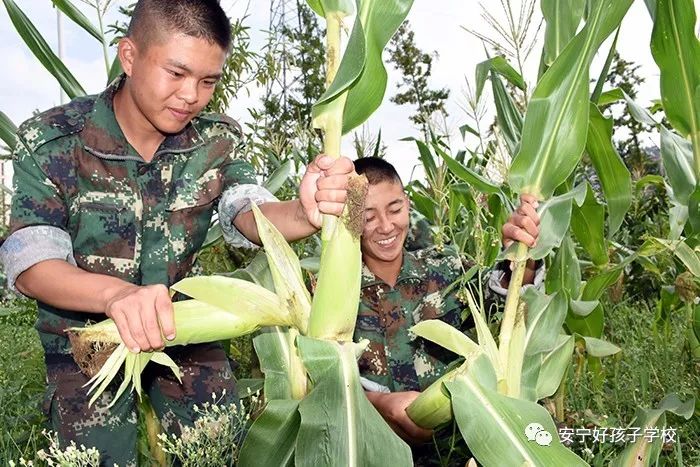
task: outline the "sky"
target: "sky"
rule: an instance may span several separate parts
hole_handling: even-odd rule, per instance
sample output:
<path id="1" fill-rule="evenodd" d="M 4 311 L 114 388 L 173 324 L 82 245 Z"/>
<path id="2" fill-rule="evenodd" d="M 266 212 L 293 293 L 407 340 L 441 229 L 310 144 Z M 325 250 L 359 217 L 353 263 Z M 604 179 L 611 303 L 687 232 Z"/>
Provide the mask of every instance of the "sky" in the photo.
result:
<path id="1" fill-rule="evenodd" d="M 448 117 L 443 125 L 451 133 L 450 142 L 453 152 L 466 147 L 474 148 L 474 140 L 463 141 L 458 131 L 460 125 L 471 122 L 465 114 L 467 81 L 474 83 L 474 66 L 486 58 L 482 42 L 466 30 L 496 37 L 482 16 L 482 11 L 487 10 L 497 17 L 503 17 L 501 0 L 416 0 L 409 15 L 418 48 L 435 55 L 430 83 L 432 88 L 448 88 L 451 94 L 447 104 Z M 61 103 L 59 89 L 54 79 L 33 56 L 17 34 L 4 8 L 0 7 L 0 56 L 4 58 L 5 72 L 0 74 L 0 108 L 17 124 L 30 117 L 34 111 L 47 109 Z M 404 181 L 422 176 L 415 144 L 400 139 L 420 134 L 408 118 L 415 110 L 409 106 L 398 106 L 388 101 L 395 94 L 400 75 L 389 66 L 389 81 L 384 103 L 365 125 L 365 132 L 375 136 L 381 128 L 383 142 L 388 148 L 387 159 L 396 165 Z M 623 22 L 618 47 L 621 56 L 640 65 L 639 74 L 647 79 L 637 98 L 644 105 L 659 97 L 657 68 L 650 54 L 649 45 L 652 23 L 642 0 L 635 0 Z M 62 22 L 64 61 L 88 93 L 99 93 L 107 83 L 102 47 L 94 39 L 65 17 Z M 269 0 L 222 0 L 222 6 L 232 18 L 248 12 L 253 48 L 262 47 L 269 20 Z M 57 15 L 49 0 L 15 0 L 53 48 L 57 51 Z M 250 89 L 250 97 L 243 95 L 234 101 L 227 113 L 234 118 L 245 122 L 248 116 L 247 108 L 255 105 L 259 90 Z M 539 43 L 524 66 L 525 76 L 530 88 L 534 87 L 541 48 Z M 128 4 L 130 0 L 113 0 L 105 22 L 109 24 L 119 17 L 117 6 Z M 606 41 L 591 69 L 591 77 L 597 77 L 609 46 Z M 97 25 L 95 10 L 82 0 L 72 1 Z M 487 112 L 485 122 L 487 127 L 492 114 L 488 86 L 484 96 Z M 353 157 L 352 138 L 346 136 L 343 146 L 343 154 Z M 541 16 L 538 5 L 535 9 L 534 28 L 539 24 Z M 510 0 L 516 11 L 522 0 Z M 114 49 L 109 49 L 110 58 L 114 56 Z"/>

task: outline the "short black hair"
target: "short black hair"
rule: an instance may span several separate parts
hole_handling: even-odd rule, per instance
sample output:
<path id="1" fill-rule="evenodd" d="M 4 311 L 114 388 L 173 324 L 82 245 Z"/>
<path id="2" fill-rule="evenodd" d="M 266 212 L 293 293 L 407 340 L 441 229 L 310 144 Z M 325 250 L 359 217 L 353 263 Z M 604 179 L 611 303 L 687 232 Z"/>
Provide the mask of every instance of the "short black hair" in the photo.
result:
<path id="1" fill-rule="evenodd" d="M 229 51 L 231 43 L 231 26 L 230 21 L 221 7 L 218 0 L 139 0 L 135 6 L 126 36 L 149 47 L 163 32 L 180 33 L 190 36 L 204 39 L 213 44 L 219 45 L 223 50 Z"/>
<path id="2" fill-rule="evenodd" d="M 367 178 L 370 185 L 375 185 L 385 181 L 397 183 L 402 186 L 403 185 L 399 175 L 394 166 L 382 158 L 376 157 L 363 157 L 354 161 L 355 171 L 359 174 L 364 174 Z"/>

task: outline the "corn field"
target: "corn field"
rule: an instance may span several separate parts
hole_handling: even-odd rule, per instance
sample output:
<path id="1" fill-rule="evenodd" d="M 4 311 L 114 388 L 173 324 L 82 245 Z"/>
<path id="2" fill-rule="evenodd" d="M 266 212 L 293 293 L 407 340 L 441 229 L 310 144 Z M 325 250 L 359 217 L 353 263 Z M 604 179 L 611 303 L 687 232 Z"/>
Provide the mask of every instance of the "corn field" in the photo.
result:
<path id="1" fill-rule="evenodd" d="M 430 248 L 456 255 L 474 265 L 443 293 L 457 292 L 473 325 L 467 333 L 438 320 L 419 321 L 410 332 L 455 354 L 455 363 L 405 410 L 419 427 L 452 433 L 447 448 L 436 441 L 431 465 L 536 466 L 700 466 L 700 52 L 696 5 L 692 0 L 642 0 L 654 29 L 637 40 L 648 45 L 660 81 L 655 100 L 647 108 L 627 88 L 610 86 L 619 36 L 633 32 L 620 27 L 634 0 L 509 0 L 481 2 L 465 0 L 491 24 L 492 32 L 464 31 L 480 39 L 486 56 L 475 68 L 460 70 L 470 84 L 459 138 L 427 117 L 427 134 L 405 136 L 424 176 L 405 181 L 413 212 Z M 367 181 L 358 176 L 351 181 L 343 216 L 324 216 L 322 229 L 314 237 L 290 245 L 258 208 L 252 208 L 263 249 L 252 253 L 233 251 L 224 244 L 220 225 L 214 220 L 198 257 L 205 273 L 171 285 L 170 292 L 187 298 L 173 303 L 178 335 L 167 346 L 224 341 L 238 366 L 240 405 L 204 407 L 201 424 L 180 440 L 156 433 L 140 379 L 146 365 L 163 365 L 180 378 L 180 368 L 164 351 L 130 353 L 112 319 L 69 331 L 75 360 L 99 361 L 87 391 L 93 403 L 108 387 L 115 387 L 114 404 L 122 394 L 136 392 L 142 402 L 138 453 L 142 465 L 369 466 L 413 466 L 411 446 L 395 433 L 365 396 L 357 361 L 368 342 L 354 341 L 363 265 L 360 247 Z M 355 158 L 380 153 L 381 135 L 359 154 L 345 154 L 348 140 L 385 103 L 393 85 L 386 58 L 387 46 L 414 6 L 414 0 L 310 0 L 296 2 L 320 24 L 317 40 L 324 44 L 323 89 L 298 127 L 281 141 L 265 133 L 266 118 L 259 114 L 245 129 L 243 156 L 255 166 L 260 182 L 281 199 L 295 197 L 304 165 L 318 153 Z M 78 446 L 59 446 L 51 433 L 42 433 L 41 399 L 45 384 L 41 350 L 33 324 L 37 306 L 3 289 L 0 312 L 0 464 L 7 465 L 98 465 L 99 454 Z M 244 18 L 232 18 L 235 45 L 209 109 L 225 112 L 247 85 L 273 89 L 282 72 L 273 30 L 267 48 L 252 50 Z M 25 1 L 2 0 L 9 20 L 0 19 L 3 29 L 11 28 L 70 99 L 87 94 L 82 86 L 23 10 Z M 120 28 L 106 27 L 104 17 L 120 3 L 93 1 L 89 10 L 74 0 L 40 0 L 88 33 L 85 46 L 99 50 L 109 83 L 122 73 L 111 51 Z M 501 247 L 501 227 L 523 194 L 537 198 L 540 236 L 533 249 L 522 243 Z M 653 171 L 634 167 L 620 146 L 620 114 L 650 130 L 659 141 Z M 470 285 L 501 263 L 511 272 L 506 298 L 496 311 L 485 306 L 484 290 Z M 8 160 L 17 143 L 17 125 L 0 102 L 0 150 Z M 543 286 L 522 288 L 527 261 L 544 264 Z M 533 59 L 540 64 L 531 76 L 523 63 Z M 506 22 L 498 24 L 493 9 L 505 11 Z M 5 201 L 0 209 L 7 228 Z M 295 64 L 309 58 L 299 52 Z M 11 198 L 9 182 L 2 193 Z"/>

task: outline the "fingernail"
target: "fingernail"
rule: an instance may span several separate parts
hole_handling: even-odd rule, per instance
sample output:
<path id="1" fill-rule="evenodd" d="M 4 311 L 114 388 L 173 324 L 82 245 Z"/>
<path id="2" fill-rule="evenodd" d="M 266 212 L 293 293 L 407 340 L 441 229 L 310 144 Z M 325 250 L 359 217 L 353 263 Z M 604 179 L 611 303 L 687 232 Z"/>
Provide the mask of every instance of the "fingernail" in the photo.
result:
<path id="1" fill-rule="evenodd" d="M 135 346 L 136 347 L 132 347 L 131 350 L 134 353 L 140 353 L 140 348 Z"/>
<path id="2" fill-rule="evenodd" d="M 169 340 L 173 340 L 175 338 L 175 334 L 173 333 L 170 334 L 165 337 Z"/>
<path id="3" fill-rule="evenodd" d="M 538 208 L 539 207 L 539 203 L 538 201 L 534 201 L 532 204 L 534 208 Z"/>

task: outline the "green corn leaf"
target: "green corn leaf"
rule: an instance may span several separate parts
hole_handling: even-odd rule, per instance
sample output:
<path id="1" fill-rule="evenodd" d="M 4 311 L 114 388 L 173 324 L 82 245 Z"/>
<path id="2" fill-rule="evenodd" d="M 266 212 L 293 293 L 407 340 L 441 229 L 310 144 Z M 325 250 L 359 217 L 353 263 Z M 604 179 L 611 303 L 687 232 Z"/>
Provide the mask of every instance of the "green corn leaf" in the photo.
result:
<path id="1" fill-rule="evenodd" d="M 74 5 L 68 0 L 52 0 L 54 5 L 69 18 L 96 39 L 101 44 L 105 39 L 99 31 L 83 13 Z"/>
<path id="2" fill-rule="evenodd" d="M 470 133 L 476 137 L 480 137 L 480 136 L 479 132 L 469 125 L 467 124 L 463 124 L 463 125 L 459 127 L 460 135 L 461 133 L 463 140 L 466 136 L 466 133 Z"/>
<path id="3" fill-rule="evenodd" d="M 17 144 L 17 128 L 7 115 L 0 110 L 0 138 L 8 147 L 13 152 Z"/>
<path id="4" fill-rule="evenodd" d="M 570 235 L 566 235 L 561 246 L 558 250 L 546 275 L 545 282 L 546 294 L 553 294 L 559 290 L 563 290 L 573 297 L 578 297 L 581 283 L 581 273 L 573 242 Z"/>
<path id="5" fill-rule="evenodd" d="M 603 306 L 599 304 L 592 312 L 585 316 L 581 316 L 572 312 L 568 313 L 565 323 L 567 328 L 571 333 L 575 332 L 581 335 L 596 337 L 601 337 L 603 332 L 604 320 Z M 622 274 L 626 262 L 615 266 L 589 279 L 582 290 L 580 300 L 589 302 L 598 300 L 606 289 L 617 281 Z"/>
<path id="6" fill-rule="evenodd" d="M 265 247 L 265 251 L 275 287 L 275 291 L 280 301 L 286 306 L 293 317 L 295 326 L 304 334 L 308 326 L 308 321 L 311 308 L 311 297 L 304 283 L 299 261 L 295 253 L 282 235 L 275 227 L 262 213 L 254 203 L 252 206 L 259 236 Z"/>
<path id="7" fill-rule="evenodd" d="M 318 340 L 301 336 L 298 340 L 300 353 L 311 378 L 316 385 L 300 404 L 301 424 L 296 446 L 295 465 L 302 467 L 315 467 L 321 465 L 340 465 L 349 467 L 392 465 L 412 465 L 410 449 L 392 430 L 369 402 L 360 383 L 355 344 Z"/>
<path id="8" fill-rule="evenodd" d="M 580 204 L 574 202 L 571 219 L 571 230 L 578 241 L 589 255 L 594 263 L 599 266 L 608 264 L 607 245 L 604 232 L 605 208 L 597 200 L 590 185 L 586 181 L 587 193 L 584 202 Z"/>
<path id="9" fill-rule="evenodd" d="M 588 301 L 580 300 L 569 300 L 569 308 L 573 314 L 578 316 L 585 317 L 591 314 L 601 303 L 597 300 Z"/>
<path id="10" fill-rule="evenodd" d="M 252 340 L 262 371 L 265 376 L 264 389 L 265 396 L 267 400 L 299 399 L 305 390 L 306 377 L 295 344 L 295 339 L 299 332 L 279 327 L 266 328 Z"/>
<path id="11" fill-rule="evenodd" d="M 505 78 L 512 84 L 522 90 L 526 90 L 526 85 L 523 78 L 508 62 L 503 56 L 497 56 L 477 64 L 475 71 L 476 91 L 476 101 L 480 99 L 486 79 L 492 72 L 497 73 Z"/>
<path id="12" fill-rule="evenodd" d="M 542 77 L 534 91 L 523 124 L 523 138 L 519 152 L 514 158 L 509 175 L 510 185 L 515 192 L 532 194 L 540 199 L 549 198 L 557 187 L 567 179 L 576 166 L 585 147 L 589 115 L 588 93 L 589 89 L 589 68 L 599 46 L 619 25 L 631 4 L 632 0 L 593 0 L 586 25 L 569 43 Z"/>
<path id="13" fill-rule="evenodd" d="M 624 99 L 624 92 L 619 88 L 615 88 L 602 92 L 595 103 L 600 107 L 604 107 L 617 102 Z"/>
<path id="14" fill-rule="evenodd" d="M 521 466 L 525 465 L 540 466 L 586 466 L 587 464 L 561 444 L 556 427 L 546 409 L 533 402 L 503 396 L 490 387 L 483 377 L 477 373 L 476 368 L 471 368 L 465 375 L 445 384 L 451 395 L 454 415 L 462 435 L 473 454 L 481 465 L 490 466 Z M 531 442 L 526 435 L 535 433 L 532 429 L 526 430 L 531 423 L 538 423 L 551 437 L 540 434 L 539 439 L 544 445 L 540 445 L 534 438 Z"/>
<path id="15" fill-rule="evenodd" d="M 587 353 L 591 356 L 600 358 L 613 355 L 621 351 L 619 347 L 607 341 L 589 336 L 580 336 L 585 343 Z"/>
<path id="16" fill-rule="evenodd" d="M 669 428 L 666 422 L 666 411 L 689 420 L 693 414 L 695 401 L 694 397 L 683 403 L 676 394 L 668 394 L 660 403 L 657 409 L 647 410 L 639 408 L 631 426 L 640 428 L 642 435 L 646 429 L 658 428 L 658 435 L 650 443 L 643 435 L 632 444 L 626 447 L 624 451 L 610 463 L 610 467 L 625 467 L 629 466 L 642 467 L 649 467 L 658 465 L 659 457 L 661 453 L 663 442 L 662 436 L 663 430 Z"/>
<path id="17" fill-rule="evenodd" d="M 182 293 L 190 297 L 215 307 L 232 312 L 242 317 L 254 319 L 262 326 L 290 325 L 289 309 L 282 305 L 277 295 L 258 285 L 244 280 L 219 276 L 198 276 L 184 279 L 171 286 L 171 290 Z"/>
<path id="18" fill-rule="evenodd" d="M 511 154 L 516 154 L 520 144 L 523 122 L 523 117 L 520 111 L 515 104 L 510 94 L 506 89 L 499 77 L 492 72 L 491 75 L 491 80 L 496 110 L 496 117 L 498 126 Z"/>
<path id="19" fill-rule="evenodd" d="M 10 18 L 18 33 L 31 51 L 42 64 L 56 79 L 61 87 L 71 99 L 76 97 L 85 95 L 85 91 L 61 60 L 55 55 L 46 41 L 29 19 L 13 0 L 2 0 Z"/>
<path id="20" fill-rule="evenodd" d="M 353 14 L 355 11 L 355 5 L 353 0 L 307 0 L 307 3 L 311 8 L 315 12 L 320 16 L 325 17 L 332 14 L 339 14 L 342 16 L 347 16 Z"/>
<path id="21" fill-rule="evenodd" d="M 658 238 L 650 238 L 641 247 L 639 252 L 640 256 L 647 256 L 655 254 L 664 249 L 673 253 L 695 277 L 700 277 L 700 257 L 696 251 L 688 245 L 688 243 L 682 240 L 670 240 Z"/>
<path id="22" fill-rule="evenodd" d="M 691 145 L 687 140 L 660 126 L 660 136 L 662 161 L 667 177 L 668 182 L 672 190 L 672 198 L 677 202 L 683 205 L 688 205 L 690 197 L 695 190 L 697 181 L 693 168 L 692 149 Z"/>
<path id="23" fill-rule="evenodd" d="M 552 250 L 560 246 L 562 241 L 568 230 L 571 217 L 572 203 L 574 198 L 585 196 L 586 192 L 586 184 L 581 184 L 572 190 L 559 196 L 551 198 L 541 204 L 538 210 L 540 217 L 540 234 L 536 246 L 528 251 L 528 257 L 534 259 L 541 259 L 549 255 Z M 515 260 L 518 243 L 514 243 L 499 256 L 500 259 L 504 259 Z"/>
<path id="24" fill-rule="evenodd" d="M 262 413 L 254 422 L 244 440 L 239 457 L 239 465 L 282 466 L 293 466 L 295 447 L 301 419 L 298 411 L 299 401 L 295 400 L 270 400 Z"/>
<path id="25" fill-rule="evenodd" d="M 552 396 L 557 390 L 570 365 L 575 343 L 574 337 L 567 335 L 559 335 L 555 345 L 552 349 L 535 354 L 526 356 L 523 365 L 523 372 L 521 392 L 521 397 L 526 400 L 535 402 L 544 398 Z"/>
<path id="26" fill-rule="evenodd" d="M 524 350 L 526 355 L 532 355 L 550 350 L 554 348 L 566 317 L 568 306 L 568 300 L 565 292 L 559 291 L 552 296 L 546 295 L 534 287 L 527 287 L 522 296 L 527 306 L 526 331 Z"/>
<path id="27" fill-rule="evenodd" d="M 544 61 L 547 66 L 551 65 L 564 49 L 569 42 L 575 35 L 579 25 L 582 21 L 586 4 L 586 0 L 542 0 L 541 5 L 541 9 L 546 23 L 544 51 Z"/>
<path id="28" fill-rule="evenodd" d="M 651 44 L 652 54 L 660 70 L 660 79 L 662 102 L 666 116 L 672 125 L 682 136 L 691 138 L 694 148 L 694 162 L 693 167 L 696 178 L 700 176 L 700 108 L 697 104 L 700 95 L 698 90 L 700 86 L 700 42 L 695 34 L 696 18 L 693 0 L 658 0 Z"/>
<path id="29" fill-rule="evenodd" d="M 437 152 L 442 158 L 452 173 L 475 189 L 483 193 L 492 194 L 501 193 L 500 188 L 496 185 L 467 167 L 457 161 L 444 151 L 438 148 Z"/>
<path id="30" fill-rule="evenodd" d="M 223 237 L 223 231 L 220 224 L 218 220 L 217 220 L 210 226 L 209 230 L 208 230 L 201 248 L 203 249 L 211 245 L 216 242 Z"/>
<path id="31" fill-rule="evenodd" d="M 289 178 L 291 174 L 293 166 L 293 160 L 287 160 L 278 167 L 268 178 L 263 184 L 263 187 L 275 195 L 279 191 Z"/>
<path id="32" fill-rule="evenodd" d="M 693 312 L 691 324 L 692 328 L 697 340 L 700 341 L 700 306 L 696 305 Z"/>
<path id="33" fill-rule="evenodd" d="M 600 180 L 603 193 L 607 202 L 608 216 L 608 231 L 607 238 L 611 238 L 619 229 L 632 202 L 632 190 L 631 175 L 624 162 L 618 153 L 612 140 L 613 130 L 613 119 L 604 117 L 595 105 L 591 104 L 590 111 L 586 150 L 591 159 Z"/>
<path id="34" fill-rule="evenodd" d="M 593 92 L 591 96 L 591 100 L 594 104 L 598 104 L 599 99 L 601 95 L 603 86 L 605 85 L 610 68 L 616 51 L 617 43 L 619 37 L 620 31 L 620 27 L 618 27 L 604 64 L 599 75 L 596 85 Z"/>
<path id="35" fill-rule="evenodd" d="M 110 67 L 107 81 L 108 85 L 120 76 L 123 72 L 122 66 L 118 56 L 115 56 Z"/>
<path id="36" fill-rule="evenodd" d="M 478 355 L 484 352 L 482 348 L 463 333 L 454 327 L 440 320 L 432 319 L 419 322 L 411 328 L 411 332 L 417 336 L 421 337 L 437 344 L 446 349 L 456 354 L 466 358 L 474 354 Z"/>

